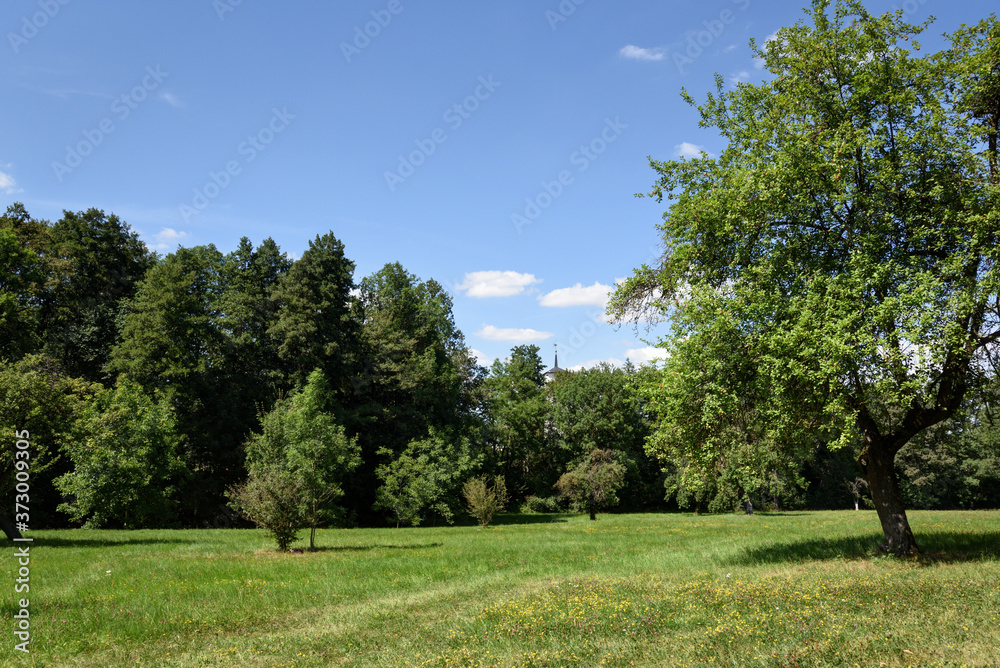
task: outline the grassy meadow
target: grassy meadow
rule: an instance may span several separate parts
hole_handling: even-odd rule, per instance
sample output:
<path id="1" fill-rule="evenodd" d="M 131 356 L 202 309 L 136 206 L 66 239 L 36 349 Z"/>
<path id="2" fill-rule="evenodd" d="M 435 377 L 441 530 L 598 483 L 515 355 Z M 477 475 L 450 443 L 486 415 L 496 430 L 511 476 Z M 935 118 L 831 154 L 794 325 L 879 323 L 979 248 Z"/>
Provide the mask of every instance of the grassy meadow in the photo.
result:
<path id="1" fill-rule="evenodd" d="M 11 631 L 4 632 L 1 665 L 54 666 L 634 666 L 1000 666 L 1000 511 L 912 512 L 909 516 L 925 556 L 911 561 L 875 556 L 879 523 L 871 510 L 727 515 L 600 515 L 596 523 L 577 515 L 507 515 L 486 530 L 471 526 L 407 529 L 321 530 L 316 552 L 278 554 L 264 532 L 254 530 L 110 531 L 36 531 L 31 552 L 31 655 L 15 652 Z M 13 625 L 16 560 L 9 548 L 0 568 L 7 583 L 2 612 L 4 630 Z"/>

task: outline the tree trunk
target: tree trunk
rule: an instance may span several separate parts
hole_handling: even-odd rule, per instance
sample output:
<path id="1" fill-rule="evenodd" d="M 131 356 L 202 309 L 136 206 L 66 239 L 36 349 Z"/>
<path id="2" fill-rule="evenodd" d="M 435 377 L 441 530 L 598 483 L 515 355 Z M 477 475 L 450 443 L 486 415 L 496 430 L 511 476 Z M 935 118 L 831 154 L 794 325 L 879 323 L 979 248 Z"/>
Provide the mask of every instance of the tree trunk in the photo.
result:
<path id="1" fill-rule="evenodd" d="M 855 510 L 858 511 L 859 511 L 859 501 L 857 497 L 856 497 L 854 501 Z"/>
<path id="2" fill-rule="evenodd" d="M 3 516 L 0 516 L 0 527 L 6 535 L 8 539 L 12 541 L 22 537 L 21 533 Z"/>
<path id="3" fill-rule="evenodd" d="M 596 520 L 596 508 L 595 504 L 591 503 L 590 505 L 589 503 L 590 520 Z"/>
<path id="4" fill-rule="evenodd" d="M 883 530 L 885 541 L 879 548 L 884 552 L 890 552 L 900 556 L 907 556 L 920 553 L 907 519 L 904 505 L 899 491 L 897 475 L 894 466 L 894 452 L 887 447 L 870 444 L 862 460 L 874 504 Z"/>

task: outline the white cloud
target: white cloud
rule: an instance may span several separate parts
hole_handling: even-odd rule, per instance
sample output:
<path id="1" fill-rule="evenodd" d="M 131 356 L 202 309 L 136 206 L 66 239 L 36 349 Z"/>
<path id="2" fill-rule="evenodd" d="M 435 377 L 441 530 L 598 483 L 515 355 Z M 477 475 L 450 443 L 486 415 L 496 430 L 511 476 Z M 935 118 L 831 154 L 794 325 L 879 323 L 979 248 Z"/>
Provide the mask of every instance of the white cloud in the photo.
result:
<path id="1" fill-rule="evenodd" d="M 665 359 L 667 355 L 665 349 L 649 346 L 642 348 L 635 348 L 626 350 L 626 357 L 634 363 L 639 365 L 650 362 L 654 360 L 661 360 Z"/>
<path id="2" fill-rule="evenodd" d="M 750 77 L 750 73 L 745 70 L 732 74 L 730 77 L 730 83 L 735 86 L 736 84 L 748 81 Z"/>
<path id="3" fill-rule="evenodd" d="M 627 45 L 619 50 L 619 55 L 624 58 L 637 60 L 650 61 L 662 61 L 666 56 L 666 49 L 660 47 L 654 48 L 644 48 L 633 45 Z"/>
<path id="4" fill-rule="evenodd" d="M 573 287 L 557 289 L 539 297 L 539 301 L 542 306 L 559 308 L 577 306 L 590 305 L 605 308 L 608 301 L 609 295 L 613 288 L 595 281 L 594 286 L 584 286 L 578 282 Z"/>
<path id="5" fill-rule="evenodd" d="M 478 364 L 488 367 L 492 366 L 493 360 L 477 349 L 471 348 L 470 351 Z"/>
<path id="6" fill-rule="evenodd" d="M 173 107 L 177 108 L 181 108 L 185 105 L 173 94 L 168 92 L 164 92 L 160 94 L 160 98 L 166 102 Z"/>
<path id="7" fill-rule="evenodd" d="M 679 157 L 684 157 L 693 159 L 696 158 L 700 158 L 704 148 L 701 146 L 687 142 L 683 142 L 675 146 L 675 151 Z M 709 157 L 713 154 L 708 153 Z"/>
<path id="8" fill-rule="evenodd" d="M 187 232 L 179 231 L 169 228 L 163 228 L 160 232 L 155 235 L 156 244 L 154 248 L 162 250 L 172 248 L 178 244 L 184 239 L 190 236 Z"/>
<path id="9" fill-rule="evenodd" d="M 613 357 L 606 359 L 593 359 L 580 364 L 569 367 L 569 371 L 579 371 L 585 369 L 590 369 L 595 367 L 602 363 L 606 363 L 616 367 L 624 365 L 624 361 L 623 361 Z"/>
<path id="10" fill-rule="evenodd" d="M 737 48 L 737 44 L 731 44 L 726 47 L 723 50 L 724 53 L 728 53 L 732 51 Z"/>
<path id="11" fill-rule="evenodd" d="M 484 325 L 480 331 L 476 332 L 476 335 L 488 340 L 521 343 L 526 343 L 545 340 L 552 337 L 554 333 L 527 329 L 508 328 L 506 329 L 500 328 L 490 325 Z"/>
<path id="12" fill-rule="evenodd" d="M 764 44 L 761 50 L 766 50 L 768 43 L 774 41 L 777 37 L 777 31 L 770 33 L 765 39 Z M 763 69 L 765 64 L 763 59 L 758 57 L 754 57 L 753 59 L 756 69 Z"/>
<path id="13" fill-rule="evenodd" d="M 0 172 L 0 191 L 8 195 L 14 194 L 22 191 L 22 189 L 18 188 L 13 177 L 1 171 Z M 7 164 L 6 168 L 10 168 Z"/>
<path id="14" fill-rule="evenodd" d="M 512 271 L 479 271 L 465 274 L 463 282 L 457 285 L 456 289 L 465 291 L 468 296 L 477 298 L 504 297 L 516 296 L 523 293 L 528 286 L 542 282 L 532 274 L 523 274 Z"/>

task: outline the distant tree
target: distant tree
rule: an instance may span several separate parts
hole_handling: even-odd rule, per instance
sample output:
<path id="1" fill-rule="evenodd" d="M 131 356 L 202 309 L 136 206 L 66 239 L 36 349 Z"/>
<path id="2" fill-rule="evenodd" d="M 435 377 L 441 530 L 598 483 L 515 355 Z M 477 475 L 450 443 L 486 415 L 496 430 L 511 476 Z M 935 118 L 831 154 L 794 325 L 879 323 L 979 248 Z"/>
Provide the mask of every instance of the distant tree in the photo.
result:
<path id="1" fill-rule="evenodd" d="M 619 463 L 617 453 L 609 449 L 595 449 L 590 452 L 583 461 L 560 477 L 555 486 L 561 496 L 568 498 L 575 507 L 588 510 L 591 520 L 595 520 L 598 509 L 618 504 L 617 492 L 624 485 L 626 467 Z"/>
<path id="2" fill-rule="evenodd" d="M 397 263 L 392 262 L 359 283 L 354 317 L 361 323 L 363 366 L 351 381 L 354 394 L 352 424 L 362 445 L 365 462 L 355 478 L 352 495 L 368 511 L 377 500 L 373 495 L 379 484 L 378 468 L 408 461 L 398 459 L 412 442 L 425 439 L 429 433 L 461 432 L 468 435 L 475 435 L 476 368 L 461 333 L 455 326 L 450 295 L 433 279 L 422 281 Z"/>
<path id="3" fill-rule="evenodd" d="M 330 389 L 323 372 L 317 369 L 309 375 L 305 386 L 286 400 L 279 401 L 272 410 L 262 418 L 262 432 L 251 436 L 247 443 L 247 469 L 252 480 L 266 477 L 275 471 L 285 471 L 295 481 L 303 516 L 310 528 L 310 550 L 315 548 L 315 530 L 323 523 L 336 519 L 339 508 L 334 502 L 343 495 L 343 481 L 360 463 L 359 451 L 355 440 L 347 437 L 344 430 L 329 411 L 332 400 Z"/>
<path id="4" fill-rule="evenodd" d="M 122 377 L 115 387 L 101 392 L 82 417 L 83 438 L 66 443 L 65 449 L 73 465 L 73 469 L 56 480 L 56 488 L 69 499 L 58 507 L 86 528 L 143 528 L 176 525 L 177 518 L 179 483 L 188 471 L 181 456 L 175 418 L 168 404 L 146 395 L 138 385 Z"/>
<path id="5" fill-rule="evenodd" d="M 270 294 L 276 316 L 267 331 L 276 344 L 278 354 L 293 385 L 300 387 L 305 384 L 308 376 L 315 369 L 321 369 L 330 383 L 339 419 L 343 419 L 342 408 L 351 393 L 350 384 L 360 357 L 358 322 L 352 316 L 352 299 L 354 263 L 346 257 L 343 244 L 330 232 L 311 241 L 306 251 L 277 282 Z"/>
<path id="6" fill-rule="evenodd" d="M 241 444 L 246 435 L 231 422 L 232 408 L 227 398 L 230 387 L 227 381 L 227 339 L 220 326 L 220 308 L 222 255 L 213 245 L 177 249 L 151 268 L 126 307 L 121 323 L 121 336 L 110 357 L 107 370 L 112 375 L 125 374 L 150 393 L 156 392 L 175 409 L 185 457 L 193 475 L 184 494 L 189 522 L 213 511 L 221 501 L 224 490 L 242 474 Z"/>
<path id="7" fill-rule="evenodd" d="M 499 476 L 495 477 L 491 486 L 487 476 L 480 476 L 469 480 L 463 485 L 463 495 L 466 501 L 469 514 L 477 520 L 482 527 L 487 527 L 495 515 L 504 509 L 508 501 L 507 489 L 503 478 Z"/>
<path id="8" fill-rule="evenodd" d="M 543 389 L 543 365 L 536 345 L 523 345 L 512 348 L 509 359 L 495 361 L 484 384 L 485 401 L 489 414 L 489 436 L 492 446 L 490 454 L 492 467 L 503 475 L 515 500 L 519 502 L 529 495 L 543 496 L 550 492 L 552 483 L 550 462 L 552 454 L 547 426 L 551 407 Z"/>
<path id="9" fill-rule="evenodd" d="M 477 461 L 471 454 L 468 440 L 433 431 L 425 438 L 411 441 L 403 452 L 388 464 L 379 465 L 377 473 L 382 483 L 378 491 L 376 507 L 391 513 L 397 527 L 402 525 L 417 526 L 423 521 L 423 516 L 429 513 L 440 517 L 451 525 L 458 504 L 461 483 L 476 467 Z"/>
<path id="10" fill-rule="evenodd" d="M 808 13 L 812 22 L 782 29 L 756 52 L 770 80 L 728 89 L 719 75 L 715 92 L 699 108 L 702 126 L 717 128 L 728 145 L 719 155 L 651 163 L 659 175 L 649 195 L 673 202 L 659 227 L 666 252 L 655 265 L 642 267 L 618 290 L 609 310 L 622 319 L 646 306 L 674 323 L 662 386 L 659 431 L 665 435 L 654 447 L 674 449 L 707 466 L 734 451 L 779 454 L 778 460 L 803 461 L 821 442 L 833 449 L 850 447 L 860 433 L 863 447 L 860 460 L 884 534 L 883 550 L 901 555 L 919 551 L 906 515 L 895 466 L 897 453 L 920 432 L 955 415 L 969 391 L 984 382 L 1000 348 L 1000 239 L 996 238 L 1000 195 L 1000 23 L 993 17 L 953 33 L 944 52 L 917 55 L 913 40 L 924 28 L 905 23 L 902 10 L 874 17 L 856 0 L 815 0 Z M 713 428 L 734 406 L 753 401 L 757 426 L 739 431 Z M 698 403 L 681 401 L 683 387 L 700 389 Z"/>
<path id="11" fill-rule="evenodd" d="M 621 502 L 633 509 L 644 509 L 662 505 L 661 493 L 663 477 L 659 463 L 644 452 L 645 441 L 650 432 L 651 421 L 646 412 L 643 399 L 637 388 L 639 378 L 647 372 L 628 365 L 624 368 L 616 368 L 603 363 L 595 368 L 560 374 L 545 387 L 551 399 L 551 422 L 554 446 L 549 455 L 554 472 L 548 483 L 550 489 L 570 461 L 582 458 L 595 449 L 614 449 L 623 454 L 622 462 L 626 467 L 626 484 L 620 492 Z"/>
<path id="12" fill-rule="evenodd" d="M 117 318 L 124 303 L 134 295 L 137 285 L 155 261 L 155 257 L 128 224 L 113 214 L 107 215 L 97 208 L 77 213 L 67 212 L 52 226 L 49 255 L 60 268 L 58 280 L 52 281 L 40 309 L 40 317 L 46 352 L 59 361 L 68 374 L 92 381 L 107 381 L 104 369 L 117 338 Z"/>
<path id="13" fill-rule="evenodd" d="M 51 231 L 46 222 L 32 219 L 21 203 L 15 203 L 7 208 L 5 213 L 0 217 L 0 359 L 16 360 L 27 354 L 38 351 L 41 344 L 39 332 L 39 308 L 51 277 L 58 276 L 61 270 L 50 256 Z"/>

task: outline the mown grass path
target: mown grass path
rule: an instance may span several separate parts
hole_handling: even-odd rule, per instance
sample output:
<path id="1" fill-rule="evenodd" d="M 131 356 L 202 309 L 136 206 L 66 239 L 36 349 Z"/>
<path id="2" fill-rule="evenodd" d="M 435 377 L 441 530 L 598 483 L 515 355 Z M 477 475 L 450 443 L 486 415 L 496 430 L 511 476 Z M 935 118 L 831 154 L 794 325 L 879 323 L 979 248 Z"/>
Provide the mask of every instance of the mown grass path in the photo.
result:
<path id="1" fill-rule="evenodd" d="M 664 515 L 601 515 L 595 523 L 582 516 L 508 516 L 484 531 L 474 527 L 319 531 L 317 552 L 279 555 L 263 532 L 246 530 L 160 531 L 37 531 L 31 553 L 31 655 L 13 652 L 14 581 L 17 565 L 10 549 L 0 565 L 4 586 L 2 665 L 57 666 L 573 666 L 1000 666 L 1000 512 L 913 512 L 910 519 L 926 557 L 909 561 L 875 556 L 879 524 L 873 512 L 844 511 L 720 516 Z"/>

